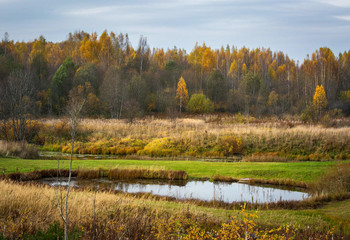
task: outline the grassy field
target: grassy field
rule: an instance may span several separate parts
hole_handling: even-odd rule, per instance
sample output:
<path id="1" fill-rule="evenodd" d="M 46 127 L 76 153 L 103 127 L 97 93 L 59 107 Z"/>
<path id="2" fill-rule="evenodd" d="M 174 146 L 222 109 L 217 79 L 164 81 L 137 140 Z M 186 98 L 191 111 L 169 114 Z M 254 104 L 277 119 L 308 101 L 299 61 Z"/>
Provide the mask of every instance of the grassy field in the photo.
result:
<path id="1" fill-rule="evenodd" d="M 260 208 L 253 223 L 264 227 L 278 228 L 278 234 L 283 235 L 286 228 L 281 226 L 285 224 L 294 225 L 299 232 L 298 239 L 323 239 L 334 230 L 338 234 L 350 237 L 350 200 L 334 201 L 339 194 L 332 189 L 340 189 L 342 196 L 348 196 L 348 180 L 349 166 L 340 174 L 345 165 L 336 165 L 342 163 L 350 163 L 350 127 L 341 125 L 333 128 L 318 126 L 312 127 L 291 121 L 265 121 L 241 119 L 234 117 L 202 117 L 190 119 L 148 119 L 138 120 L 131 124 L 118 120 L 96 120 L 84 119 L 79 128 L 74 152 L 84 154 L 103 154 L 132 159 L 140 157 L 148 160 L 105 159 L 97 160 L 73 160 L 73 169 L 84 169 L 147 168 L 155 170 L 185 171 L 190 178 L 228 179 L 249 178 L 257 179 L 271 183 L 307 186 L 312 191 L 319 190 L 320 195 L 310 200 L 317 204 L 300 207 L 283 207 L 272 210 L 272 205 Z M 136 196 L 106 192 L 73 191 L 70 200 L 71 221 L 70 229 L 76 228 L 88 240 L 98 230 L 100 235 L 95 239 L 113 239 L 117 237 L 135 239 L 140 236 L 152 239 L 157 237 L 157 230 L 161 240 L 176 232 L 196 229 L 195 234 L 211 232 L 218 229 L 233 216 L 238 214 L 233 211 L 215 207 L 210 203 L 204 205 L 188 202 L 167 201 L 162 198 L 153 198 L 146 195 Z M 46 230 L 56 221 L 62 229 L 62 223 L 57 211 L 54 188 L 45 187 L 33 184 L 0 181 L 0 195 L 4 201 L 0 201 L 0 226 L 6 226 L 8 238 L 17 238 L 24 233 L 36 233 L 39 228 Z M 35 145 L 3 144 L 2 156 L 6 156 L 9 148 L 13 148 L 14 156 L 21 156 L 22 151 L 31 155 L 39 145 L 41 150 L 56 151 L 62 148 L 63 152 L 70 152 L 70 130 L 65 121 L 54 119 L 45 119 L 38 122 L 31 140 Z M 57 168 L 57 160 L 28 159 L 4 157 L 0 157 L 0 174 L 15 173 Z M 237 155 L 243 157 L 241 162 L 214 162 L 216 158 L 230 159 Z M 60 167 L 65 169 L 69 168 L 69 160 L 60 160 Z M 93 215 L 92 208 L 96 210 L 96 221 Z M 322 191 L 329 187 L 327 195 Z M 246 212 L 255 216 L 252 210 Z M 161 160 L 157 157 L 173 160 Z M 306 209 L 312 206 L 318 209 Z M 191 232 L 181 232 L 186 235 Z M 179 160 L 188 158 L 193 160 Z M 96 206 L 91 205 L 96 201 Z"/>
<path id="2" fill-rule="evenodd" d="M 110 169 L 118 167 L 150 167 L 171 170 L 182 170 L 187 172 L 190 178 L 211 178 L 216 175 L 238 178 L 249 178 L 274 180 L 292 180 L 298 182 L 302 182 L 309 183 L 315 181 L 321 175 L 326 172 L 329 168 L 338 163 L 333 161 L 325 162 L 290 162 L 286 163 L 266 162 L 213 162 L 191 161 L 167 161 L 145 160 L 73 160 L 73 169 L 82 168 L 94 169 L 101 168 Z M 0 168 L 4 173 L 19 172 L 28 172 L 36 170 L 49 169 L 53 169 L 57 168 L 57 160 L 31 160 L 15 158 L 0 158 Z M 62 168 L 68 168 L 69 160 L 61 160 L 60 164 Z M 343 162 L 350 162 L 350 161 L 340 161 Z"/>
<path id="3" fill-rule="evenodd" d="M 302 161 L 309 160 L 314 161 L 350 159 L 350 127 L 341 121 L 337 127 L 324 127 L 320 125 L 307 125 L 297 121 L 287 120 L 249 119 L 240 115 L 230 116 L 194 116 L 190 118 L 167 119 L 149 118 L 135 120 L 132 124 L 123 120 L 109 119 L 84 119 L 80 122 L 77 132 L 77 137 L 73 151 L 82 154 L 102 154 L 118 156 L 127 156 L 131 158 L 136 155 L 143 157 L 198 158 L 230 158 L 235 155 L 242 156 L 245 161 L 292 161 L 297 160 Z M 30 122 L 28 128 L 29 142 L 39 146 L 42 151 L 62 151 L 70 154 L 70 126 L 67 120 L 61 119 L 43 119 Z M 11 136 L 12 130 L 8 125 L 6 136 Z M 4 139 L 5 135 L 0 132 L 0 138 Z"/>

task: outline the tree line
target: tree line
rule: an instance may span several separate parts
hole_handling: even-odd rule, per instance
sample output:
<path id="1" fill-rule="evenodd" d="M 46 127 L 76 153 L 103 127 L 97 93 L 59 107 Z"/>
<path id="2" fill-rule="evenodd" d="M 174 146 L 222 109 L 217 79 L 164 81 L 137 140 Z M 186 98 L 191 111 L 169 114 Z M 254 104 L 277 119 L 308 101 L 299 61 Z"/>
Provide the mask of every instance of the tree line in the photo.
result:
<path id="1" fill-rule="evenodd" d="M 14 114 L 23 120 L 30 116 L 52 116 L 65 114 L 70 92 L 81 85 L 86 98 L 84 109 L 84 114 L 89 117 L 100 116 L 115 118 L 136 117 L 144 114 L 161 113 L 172 114 L 185 111 L 194 112 L 214 111 L 219 112 L 240 112 L 257 116 L 271 115 L 298 114 L 305 112 L 312 103 L 316 87 L 322 85 L 325 91 L 329 109 L 341 109 L 344 114 L 350 114 L 350 50 L 337 56 L 327 47 L 319 48 L 302 62 L 295 61 L 282 52 L 273 52 L 268 48 L 251 49 L 244 47 L 240 48 L 227 46 L 216 50 L 208 46 L 196 44 L 190 53 L 176 47 L 166 49 L 149 47 L 146 37 L 141 36 L 137 47 L 133 47 L 129 40 L 128 34 L 109 32 L 105 31 L 99 36 L 95 33 L 90 34 L 82 31 L 69 34 L 65 41 L 55 43 L 49 42 L 42 36 L 30 42 L 14 42 L 6 32 L 0 44 L 0 88 L 1 104 L 0 111 L 2 119 L 9 119 Z M 178 84 L 188 96 L 180 97 Z M 194 99 L 190 107 L 186 106 L 192 95 Z M 203 109 L 197 107 L 199 102 L 205 105 Z"/>

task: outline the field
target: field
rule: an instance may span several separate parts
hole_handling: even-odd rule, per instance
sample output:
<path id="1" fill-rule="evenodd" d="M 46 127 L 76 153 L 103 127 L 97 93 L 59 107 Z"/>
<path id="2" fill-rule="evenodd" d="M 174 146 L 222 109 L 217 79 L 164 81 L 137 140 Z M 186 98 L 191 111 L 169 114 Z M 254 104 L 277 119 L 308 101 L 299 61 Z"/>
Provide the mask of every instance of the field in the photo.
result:
<path id="1" fill-rule="evenodd" d="M 249 178 L 275 180 L 291 180 L 297 182 L 302 182 L 309 183 L 314 181 L 328 169 L 339 162 L 330 161 L 326 162 L 290 162 L 286 163 L 274 162 L 212 162 L 192 161 L 140 160 L 73 160 L 73 169 L 83 168 L 88 169 L 99 169 L 97 168 L 111 169 L 117 167 L 127 167 L 131 168 L 136 167 L 154 167 L 164 169 L 179 170 L 183 170 L 188 173 L 190 178 L 211 178 L 217 175 L 238 178 Z M 57 160 L 35 160 L 12 158 L 0 158 L 0 167 L 5 173 L 20 172 L 30 172 L 35 170 L 48 169 L 55 169 L 57 166 Z M 60 164 L 62 168 L 69 168 L 69 160 L 61 160 Z M 347 160 L 341 162 L 350 162 Z"/>
<path id="2" fill-rule="evenodd" d="M 243 161 L 307 161 L 341 160 L 350 159 L 350 129 L 347 125 L 347 119 L 333 122 L 336 127 L 328 128 L 316 125 L 306 125 L 296 120 L 260 120 L 251 117 L 247 118 L 238 114 L 233 116 L 198 116 L 194 118 L 184 118 L 173 120 L 169 119 L 147 118 L 129 123 L 123 120 L 101 119 L 85 119 L 81 121 L 77 133 L 77 139 L 73 151 L 80 154 L 96 154 L 113 155 L 118 157 L 139 158 L 148 158 L 161 157 L 169 159 L 201 159 L 206 158 L 239 159 L 243 158 Z M 34 121 L 30 123 L 29 133 L 31 137 L 30 142 L 38 146 L 44 151 L 61 151 L 70 153 L 70 125 L 66 119 L 44 119 L 39 121 Z M 11 133 L 11 127 L 7 128 Z"/>
<path id="3" fill-rule="evenodd" d="M 73 170 L 83 171 L 87 170 L 134 169 L 149 169 L 153 171 L 185 171 L 190 179 L 202 179 L 232 181 L 244 178 L 249 178 L 256 183 L 265 183 L 281 185 L 302 186 L 315 194 L 313 198 L 297 203 L 292 202 L 266 205 L 249 205 L 231 208 L 227 205 L 213 202 L 182 201 L 145 194 L 131 194 L 102 191 L 73 189 L 69 198 L 69 209 L 70 215 L 69 230 L 72 238 L 101 239 L 127 238 L 132 239 L 240 239 L 247 231 L 263 239 L 339 239 L 350 236 L 350 203 L 349 199 L 350 153 L 350 128 L 340 123 L 338 127 L 308 126 L 292 120 L 287 121 L 248 119 L 238 115 L 230 117 L 203 116 L 173 120 L 150 118 L 129 123 L 119 120 L 98 120 L 84 119 L 79 126 L 74 153 L 81 154 L 99 154 L 110 155 L 120 159 L 73 160 Z M 0 238 L 36 238 L 57 239 L 57 235 L 63 236 L 63 225 L 57 209 L 55 189 L 35 183 L 4 180 L 0 182 L 0 195 L 3 199 L 0 203 L 2 234 Z M 30 145 L 0 146 L 0 168 L 3 178 L 10 175 L 57 168 L 57 160 L 40 159 L 34 154 L 34 159 L 27 159 L 5 156 L 7 152 L 20 157 L 22 146 L 26 153 L 36 150 L 70 152 L 69 124 L 64 120 L 45 120 L 31 122 L 32 137 Z M 60 168 L 69 169 L 69 160 L 60 160 Z"/>

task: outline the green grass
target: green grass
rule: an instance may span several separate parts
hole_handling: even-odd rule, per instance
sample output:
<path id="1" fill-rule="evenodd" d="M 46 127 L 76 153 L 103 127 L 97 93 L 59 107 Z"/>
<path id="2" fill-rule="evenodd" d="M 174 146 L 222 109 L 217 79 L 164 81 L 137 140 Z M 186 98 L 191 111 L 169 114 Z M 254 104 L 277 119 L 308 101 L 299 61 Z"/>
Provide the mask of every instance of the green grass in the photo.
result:
<path id="1" fill-rule="evenodd" d="M 190 177 L 211 177 L 215 175 L 219 175 L 240 178 L 248 177 L 266 179 L 289 179 L 301 182 L 310 182 L 314 181 L 328 169 L 338 162 L 296 162 L 280 163 L 268 162 L 264 163 L 246 162 L 234 162 L 230 163 L 220 162 L 178 161 L 119 160 L 74 160 L 73 164 L 73 168 L 101 168 L 130 167 L 147 167 L 176 170 L 183 170 L 187 172 Z M 321 231 L 330 227 L 335 227 L 336 232 L 344 234 L 350 235 L 350 200 L 346 200 L 339 202 L 331 202 L 318 209 L 292 210 L 262 210 L 258 212 L 259 217 L 257 221 L 260 224 L 275 226 L 283 224 L 293 224 L 299 228 L 304 229 L 310 228 L 317 231 Z M 5 170 L 5 173 L 16 172 L 29 172 L 34 170 L 49 169 L 57 168 L 57 160 L 27 160 L 15 158 L 0 158 L 0 169 Z M 182 203 L 162 201 L 151 201 L 150 205 L 160 210 L 171 211 L 181 211 L 188 208 L 199 214 L 204 213 L 208 214 L 216 218 L 227 220 L 230 215 L 234 214 L 234 211 L 214 208 L 202 207 L 186 203 Z M 69 160 L 61 160 L 61 167 L 68 168 Z M 349 160 L 342 162 L 350 162 Z"/>
<path id="2" fill-rule="evenodd" d="M 239 178 L 274 179 L 278 180 L 285 179 L 308 183 L 315 181 L 320 175 L 324 173 L 333 165 L 338 162 L 290 162 L 286 163 L 272 162 L 213 162 L 191 161 L 168 161 L 146 160 L 73 160 L 73 169 L 82 168 L 88 168 L 92 169 L 101 168 L 110 169 L 118 167 L 158 167 L 173 170 L 183 170 L 187 172 L 190 178 L 195 178 L 212 177 L 218 175 Z M 27 160 L 16 158 L 0 158 L 0 167 L 5 173 L 18 172 L 27 172 L 44 169 L 53 169 L 57 168 L 57 160 Z M 62 168 L 69 168 L 69 160 L 61 160 L 60 164 Z M 349 160 L 341 162 L 350 162 Z"/>

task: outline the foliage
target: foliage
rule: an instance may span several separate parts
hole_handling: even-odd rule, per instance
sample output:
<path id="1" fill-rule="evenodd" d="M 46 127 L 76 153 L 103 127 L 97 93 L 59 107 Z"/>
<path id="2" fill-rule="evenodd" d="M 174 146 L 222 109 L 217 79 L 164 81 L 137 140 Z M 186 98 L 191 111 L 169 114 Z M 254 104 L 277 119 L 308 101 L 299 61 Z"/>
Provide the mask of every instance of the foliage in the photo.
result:
<path id="1" fill-rule="evenodd" d="M 167 49 L 153 49 L 147 45 L 147 37 L 141 36 L 138 42 L 139 46 L 132 46 L 128 34 L 116 34 L 105 30 L 101 35 L 79 31 L 69 33 L 67 39 L 58 43 L 47 42 L 43 36 L 29 42 L 13 42 L 7 35 L 0 44 L 0 86 L 1 109 L 9 104 L 9 100 L 3 97 L 10 87 L 6 84 L 14 72 L 25 71 L 29 77 L 23 80 L 27 85 L 32 86 L 32 94 L 28 95 L 27 102 L 36 103 L 37 107 L 36 112 L 29 111 L 36 116 L 43 117 L 53 114 L 63 114 L 67 102 L 68 94 L 72 87 L 90 82 L 95 98 L 96 108 L 91 116 L 107 116 L 113 118 L 130 118 L 134 111 L 136 105 L 131 103 L 136 100 L 139 113 L 168 113 L 175 105 L 178 79 L 182 76 L 190 93 L 203 93 L 213 102 L 215 111 L 230 112 L 243 112 L 257 116 L 274 113 L 279 116 L 286 114 L 301 114 L 312 100 L 318 84 L 322 83 L 322 87 L 327 94 L 327 106 L 342 109 L 345 116 L 350 113 L 348 97 L 350 70 L 350 50 L 336 55 L 327 47 L 319 48 L 300 64 L 282 52 L 274 52 L 267 48 L 249 49 L 245 47 L 237 48 L 228 46 L 217 49 L 212 48 L 204 43 L 195 45 L 192 51 L 188 53 L 183 49 L 175 47 Z M 322 104 L 315 108 L 317 120 L 321 119 L 320 112 Z M 25 84 L 15 84 L 20 87 Z"/>
<path id="2" fill-rule="evenodd" d="M 208 96 L 214 103 L 218 105 L 217 109 L 224 110 L 223 105 L 226 102 L 228 90 L 227 84 L 222 73 L 218 70 L 213 70 L 209 76 L 208 81 L 207 79 Z"/>
<path id="3" fill-rule="evenodd" d="M 242 153 L 242 150 L 243 146 L 241 138 L 232 135 L 230 136 L 224 136 L 218 139 L 218 146 L 219 152 L 220 152 L 225 156 L 233 156 L 231 155 Z"/>
<path id="4" fill-rule="evenodd" d="M 51 81 L 51 87 L 53 95 L 52 94 L 52 99 L 55 111 L 60 114 L 63 111 L 68 94 L 72 87 L 73 83 L 73 79 L 75 72 L 75 67 L 74 63 L 71 58 L 67 58 L 59 68 L 58 68 Z"/>
<path id="5" fill-rule="evenodd" d="M 161 219 L 157 218 L 156 224 L 153 228 L 155 238 L 158 239 L 229 239 L 235 240 L 242 239 L 294 239 L 296 231 L 295 226 L 282 226 L 268 231 L 260 230 L 258 225 L 256 224 L 255 220 L 258 216 L 257 212 L 250 213 L 245 210 L 245 204 L 240 211 L 236 211 L 233 217 L 226 223 L 222 223 L 218 229 L 207 229 L 191 219 L 181 216 L 172 217 L 168 219 Z"/>
<path id="6" fill-rule="evenodd" d="M 188 101 L 188 92 L 186 84 L 182 76 L 179 80 L 177 88 L 176 97 L 178 99 L 180 108 L 180 113 L 182 109 L 182 107 L 186 105 Z"/>
<path id="7" fill-rule="evenodd" d="M 213 112 L 214 108 L 214 107 L 213 103 L 203 94 L 201 93 L 197 94 L 192 94 L 187 106 L 187 111 L 191 112 L 192 113 L 208 113 Z"/>
<path id="8" fill-rule="evenodd" d="M 100 75 L 97 68 L 94 64 L 90 63 L 89 63 L 78 68 L 75 73 L 72 86 L 76 87 L 77 86 L 81 85 L 85 85 L 86 82 L 89 82 L 93 89 L 93 91 L 96 95 L 98 93 L 99 85 L 100 85 L 100 81 L 99 77 Z"/>
<path id="9" fill-rule="evenodd" d="M 320 115 L 322 111 L 327 105 L 328 104 L 325 91 L 323 87 L 323 85 L 317 85 L 314 96 L 313 97 L 313 105 L 317 110 L 318 117 Z"/>
<path id="10" fill-rule="evenodd" d="M 180 154 L 180 152 L 179 151 L 175 149 L 175 144 L 172 140 L 171 138 L 159 138 L 161 139 L 156 139 L 152 141 L 145 146 L 143 150 L 138 151 L 139 156 L 140 155 L 146 155 L 162 157 L 167 156 L 176 156 Z"/>

